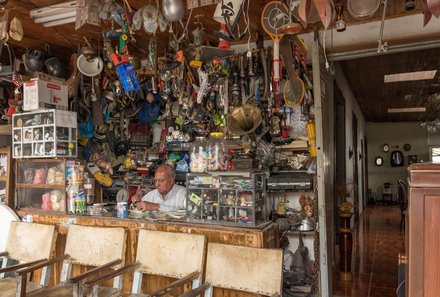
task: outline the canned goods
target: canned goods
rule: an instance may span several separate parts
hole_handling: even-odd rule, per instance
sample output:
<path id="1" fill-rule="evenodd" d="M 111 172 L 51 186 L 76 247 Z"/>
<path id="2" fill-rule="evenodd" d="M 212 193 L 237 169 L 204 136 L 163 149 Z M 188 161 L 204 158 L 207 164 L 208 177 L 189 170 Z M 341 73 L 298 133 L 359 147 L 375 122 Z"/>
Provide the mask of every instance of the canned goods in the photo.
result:
<path id="1" fill-rule="evenodd" d="M 117 217 L 120 218 L 127 218 L 128 216 L 128 202 L 118 202 L 117 205 Z"/>

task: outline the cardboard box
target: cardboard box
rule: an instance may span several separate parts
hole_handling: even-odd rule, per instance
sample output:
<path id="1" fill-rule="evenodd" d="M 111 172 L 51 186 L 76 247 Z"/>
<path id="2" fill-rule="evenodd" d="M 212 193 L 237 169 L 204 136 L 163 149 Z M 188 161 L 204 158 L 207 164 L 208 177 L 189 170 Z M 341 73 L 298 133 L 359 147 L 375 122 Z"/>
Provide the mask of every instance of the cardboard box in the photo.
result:
<path id="1" fill-rule="evenodd" d="M 27 111 L 31 110 L 42 109 L 51 109 L 68 110 L 68 87 L 58 82 L 52 81 L 51 82 L 39 79 L 34 79 L 24 83 L 23 88 L 23 110 Z"/>

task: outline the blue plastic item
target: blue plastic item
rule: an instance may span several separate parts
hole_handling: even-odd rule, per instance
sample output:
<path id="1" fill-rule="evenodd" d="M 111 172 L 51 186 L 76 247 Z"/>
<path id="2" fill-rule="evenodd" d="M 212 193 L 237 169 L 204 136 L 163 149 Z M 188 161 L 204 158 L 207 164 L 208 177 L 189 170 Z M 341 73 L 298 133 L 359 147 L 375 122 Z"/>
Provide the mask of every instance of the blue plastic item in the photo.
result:
<path id="1" fill-rule="evenodd" d="M 116 69 L 120 79 L 122 82 L 125 91 L 127 92 L 136 91 L 140 91 L 140 86 L 135 73 L 134 67 L 130 64 L 122 64 L 118 66 L 117 65 Z"/>

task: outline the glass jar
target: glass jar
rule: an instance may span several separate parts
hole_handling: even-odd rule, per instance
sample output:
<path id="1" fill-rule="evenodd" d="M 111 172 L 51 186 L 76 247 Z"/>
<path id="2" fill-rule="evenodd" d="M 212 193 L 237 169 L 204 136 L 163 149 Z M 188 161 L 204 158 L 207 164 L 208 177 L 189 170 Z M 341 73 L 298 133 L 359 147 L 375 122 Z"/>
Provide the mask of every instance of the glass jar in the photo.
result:
<path id="1" fill-rule="evenodd" d="M 206 152 L 205 147 L 206 141 L 205 137 L 196 137 L 191 147 L 190 164 L 190 172 L 197 173 L 202 173 L 206 171 Z"/>
<path id="2" fill-rule="evenodd" d="M 226 155 L 226 149 L 223 138 L 223 133 L 219 132 L 210 132 L 210 137 L 206 146 L 206 151 L 207 171 L 226 171 L 227 169 L 226 162 L 227 164 Z"/>

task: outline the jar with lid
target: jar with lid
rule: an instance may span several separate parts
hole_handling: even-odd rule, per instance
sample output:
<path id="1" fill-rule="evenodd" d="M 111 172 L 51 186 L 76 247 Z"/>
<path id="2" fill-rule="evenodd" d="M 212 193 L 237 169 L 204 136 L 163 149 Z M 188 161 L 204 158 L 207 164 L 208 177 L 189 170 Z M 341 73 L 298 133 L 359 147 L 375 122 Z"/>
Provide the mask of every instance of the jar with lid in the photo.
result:
<path id="1" fill-rule="evenodd" d="M 206 171 L 207 164 L 206 161 L 206 148 L 205 150 L 206 138 L 202 136 L 200 137 L 196 137 L 191 147 L 190 162 L 190 172 L 197 173 L 202 173 Z"/>
<path id="2" fill-rule="evenodd" d="M 227 164 L 226 155 L 226 149 L 223 138 L 223 133 L 219 132 L 210 132 L 210 137 L 206 146 L 207 171 L 226 171 L 227 169 L 226 162 Z"/>

